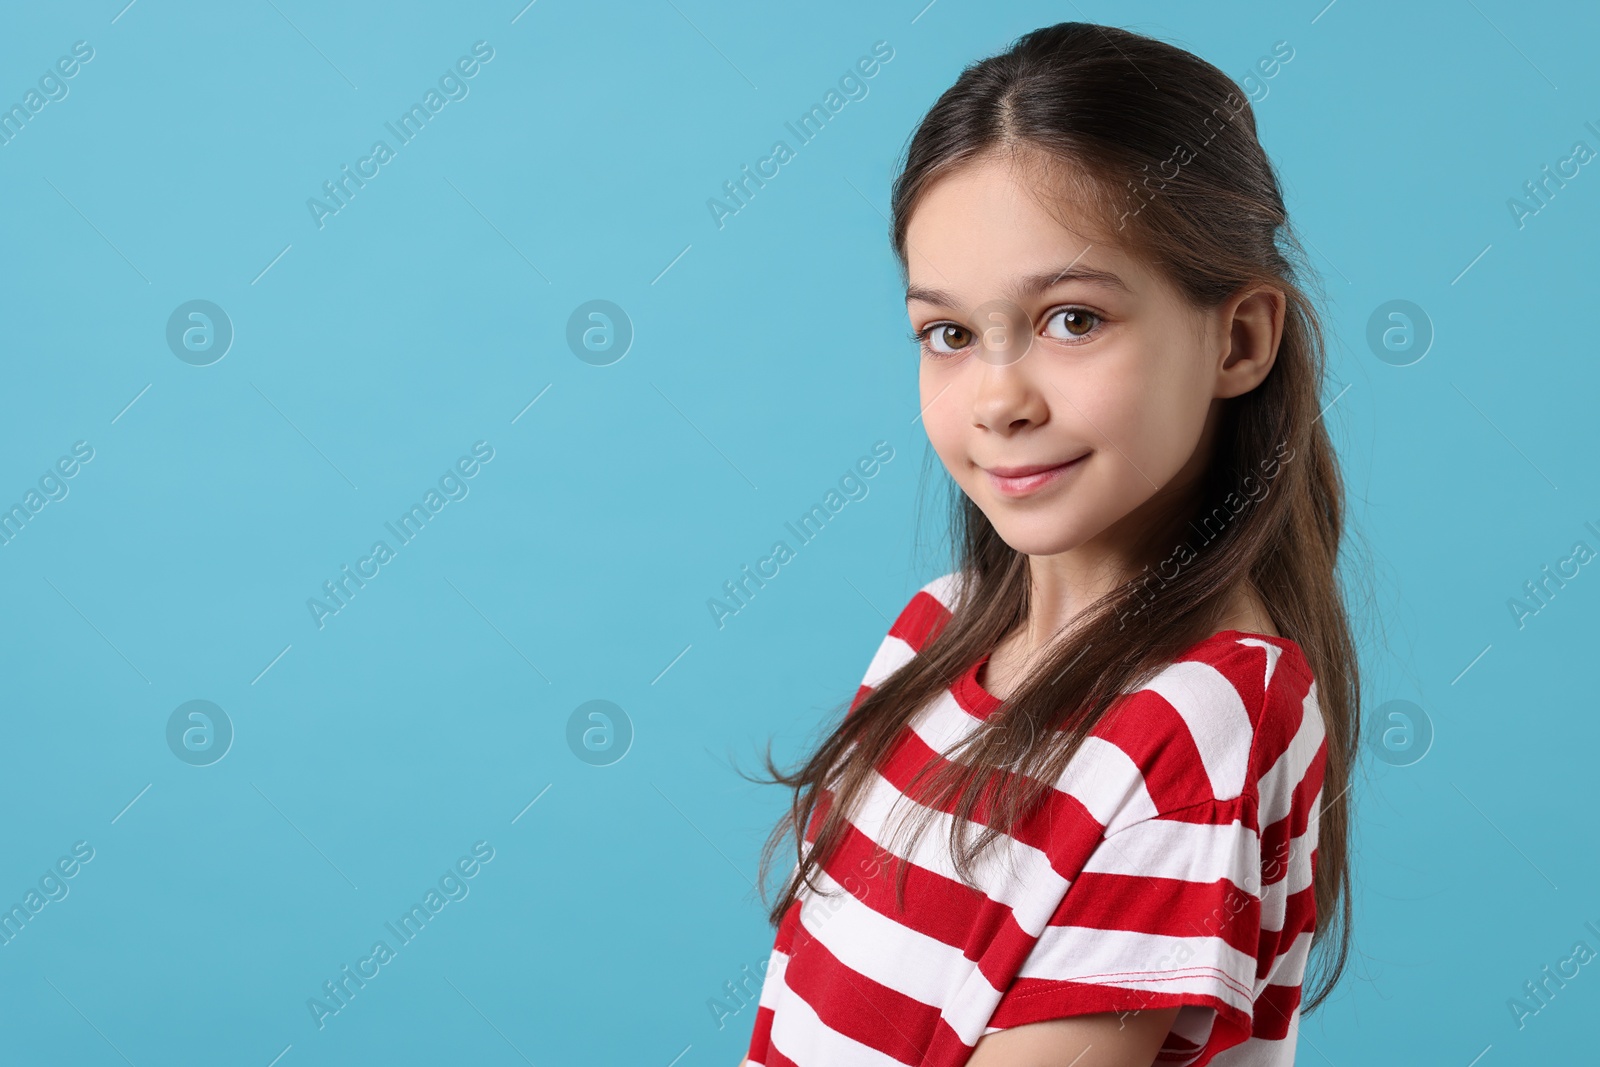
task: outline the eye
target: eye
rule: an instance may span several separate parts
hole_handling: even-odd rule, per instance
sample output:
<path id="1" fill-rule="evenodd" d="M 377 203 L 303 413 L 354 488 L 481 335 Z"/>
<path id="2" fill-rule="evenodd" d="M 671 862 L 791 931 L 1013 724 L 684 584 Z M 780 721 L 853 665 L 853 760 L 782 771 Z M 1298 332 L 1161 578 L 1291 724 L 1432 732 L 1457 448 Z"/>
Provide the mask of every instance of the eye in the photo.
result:
<path id="1" fill-rule="evenodd" d="M 1087 308 L 1079 307 L 1065 307 L 1052 312 L 1046 323 L 1045 334 L 1055 339 L 1070 340 L 1082 339 L 1092 333 L 1103 321 L 1102 317 Z"/>
<path id="2" fill-rule="evenodd" d="M 920 345 L 924 352 L 932 356 L 943 356 L 950 355 L 970 345 L 974 338 L 972 331 L 951 322 L 933 323 L 921 330 L 912 333 L 911 339 Z"/>

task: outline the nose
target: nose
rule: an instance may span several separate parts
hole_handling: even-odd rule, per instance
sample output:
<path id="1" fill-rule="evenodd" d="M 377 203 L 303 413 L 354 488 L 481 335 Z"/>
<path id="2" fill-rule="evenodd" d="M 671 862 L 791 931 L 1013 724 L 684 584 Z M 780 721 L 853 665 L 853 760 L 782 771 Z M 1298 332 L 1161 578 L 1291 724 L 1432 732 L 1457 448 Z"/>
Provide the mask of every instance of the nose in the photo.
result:
<path id="1" fill-rule="evenodd" d="M 1010 435 L 1028 427 L 1040 425 L 1048 418 L 1048 404 L 1028 368 L 1029 359 L 1023 358 L 1010 363 L 998 364 L 979 362 L 975 364 L 980 377 L 973 399 L 973 420 L 975 425 L 999 434 Z"/>

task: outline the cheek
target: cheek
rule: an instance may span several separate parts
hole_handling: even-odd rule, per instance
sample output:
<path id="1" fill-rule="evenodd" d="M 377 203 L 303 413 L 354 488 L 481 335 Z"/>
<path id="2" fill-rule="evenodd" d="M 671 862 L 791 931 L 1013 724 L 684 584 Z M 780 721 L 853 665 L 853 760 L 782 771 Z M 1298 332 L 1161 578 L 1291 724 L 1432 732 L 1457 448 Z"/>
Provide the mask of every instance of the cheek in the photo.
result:
<path id="1" fill-rule="evenodd" d="M 930 372 L 925 365 L 919 375 L 919 396 L 920 422 L 933 450 L 958 484 L 965 488 L 968 475 L 965 462 L 967 438 L 971 420 L 962 414 L 971 410 L 971 397 L 964 394 L 966 387 L 958 376 Z"/>
<path id="2" fill-rule="evenodd" d="M 1193 449 L 1198 428 L 1193 422 L 1190 406 L 1182 397 L 1167 393 L 1147 395 L 1137 409 L 1128 416 L 1131 423 L 1137 426 L 1138 436 L 1134 452 L 1154 480 L 1163 481 L 1183 466 Z"/>
<path id="3" fill-rule="evenodd" d="M 920 365 L 918 379 L 918 403 L 922 425 L 937 451 L 941 451 L 941 441 L 949 438 L 953 407 L 952 394 L 957 391 L 955 381 L 948 375 L 942 375 L 930 370 L 924 360 Z"/>
<path id="4" fill-rule="evenodd" d="M 1131 497 L 1148 496 L 1183 468 L 1198 441 L 1208 403 L 1198 396 L 1198 386 L 1175 368 L 1153 368 L 1145 374 L 1107 378 L 1077 400 L 1085 422 L 1098 431 L 1097 436 L 1107 462 L 1103 466 Z"/>
<path id="5" fill-rule="evenodd" d="M 933 450 L 949 468 L 962 446 L 959 428 L 953 420 L 950 393 L 946 393 L 935 398 L 934 394 L 925 394 L 921 401 L 922 406 L 921 421 L 923 429 Z"/>

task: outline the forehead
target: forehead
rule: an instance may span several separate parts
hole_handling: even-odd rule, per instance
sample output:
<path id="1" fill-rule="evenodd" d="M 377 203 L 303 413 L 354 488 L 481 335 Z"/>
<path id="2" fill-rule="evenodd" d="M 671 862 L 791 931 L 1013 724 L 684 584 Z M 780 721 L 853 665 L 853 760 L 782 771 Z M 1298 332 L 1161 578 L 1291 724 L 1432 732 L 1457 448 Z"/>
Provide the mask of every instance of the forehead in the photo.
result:
<path id="1" fill-rule="evenodd" d="M 992 155 L 963 165 L 935 181 L 922 196 L 906 227 L 908 292 L 958 295 L 977 301 L 1005 293 L 1015 295 L 1030 282 L 1072 266 L 1076 273 L 1091 275 L 1096 271 L 1115 274 L 1130 290 L 1146 278 L 1132 258 L 1101 235 L 1098 219 L 1072 182 L 1050 178 L 1037 162 L 1027 165 Z M 1084 281 L 1113 291 L 1114 287 L 1090 278 Z"/>

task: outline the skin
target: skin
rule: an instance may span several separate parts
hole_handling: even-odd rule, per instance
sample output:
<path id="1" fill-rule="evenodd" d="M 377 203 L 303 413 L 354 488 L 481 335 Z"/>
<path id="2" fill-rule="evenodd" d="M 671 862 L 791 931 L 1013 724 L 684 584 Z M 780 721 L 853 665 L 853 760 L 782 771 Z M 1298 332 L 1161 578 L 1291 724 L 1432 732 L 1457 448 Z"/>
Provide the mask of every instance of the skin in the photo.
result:
<path id="1" fill-rule="evenodd" d="M 979 507 L 1008 545 L 1029 556 L 1031 594 L 1029 619 L 995 648 L 980 682 L 1004 697 L 1053 640 L 1098 597 L 1162 558 L 1181 537 L 1178 516 L 1210 462 L 1223 401 L 1259 386 L 1275 361 L 1286 305 L 1281 289 L 1249 286 L 1212 309 L 1196 309 L 1161 275 L 1106 240 L 1091 240 L 1092 221 L 1069 204 L 1043 205 L 1037 175 L 1004 157 L 988 156 L 964 165 L 930 187 L 908 223 L 908 318 L 923 341 L 919 373 L 923 426 L 936 453 L 957 484 Z M 1000 493 L 986 469 L 1062 462 L 1086 454 L 1078 469 L 1025 497 Z M 1253 588 L 1240 587 L 1214 627 L 1276 635 L 1269 610 Z M 1122 284 L 1075 275 L 1087 271 L 1108 272 Z M 1055 284 L 1022 287 L 1030 277 Z"/>
<path id="2" fill-rule="evenodd" d="M 1174 521 L 1208 466 L 1222 402 L 1257 387 L 1270 372 L 1282 333 L 1286 302 L 1280 289 L 1249 286 L 1212 309 L 1195 309 L 1170 283 L 1106 239 L 1090 240 L 1092 221 L 1067 204 L 1041 205 L 1037 170 L 1020 169 L 1007 157 L 976 158 L 938 180 L 925 194 L 907 226 L 908 313 L 914 333 L 925 334 L 918 367 L 923 421 L 930 443 L 958 486 L 977 504 L 1007 544 L 1030 558 L 1030 616 L 993 651 L 979 682 L 999 697 L 1008 694 L 1052 641 L 1101 595 L 1169 553 L 1184 523 Z M 1119 1013 L 1093 1013 L 1019 1026 L 981 1037 L 969 1067 L 1149 1067 L 1180 1010 L 1176 1007 Z M 985 469 L 1062 462 L 1086 453 L 1078 469 L 1027 496 L 1000 493 Z M 1213 628 L 1277 635 L 1268 607 L 1253 588 L 1236 589 Z M 1122 284 L 1060 273 L 1106 271 Z M 1024 289 L 1028 278 L 1054 283 Z"/>

